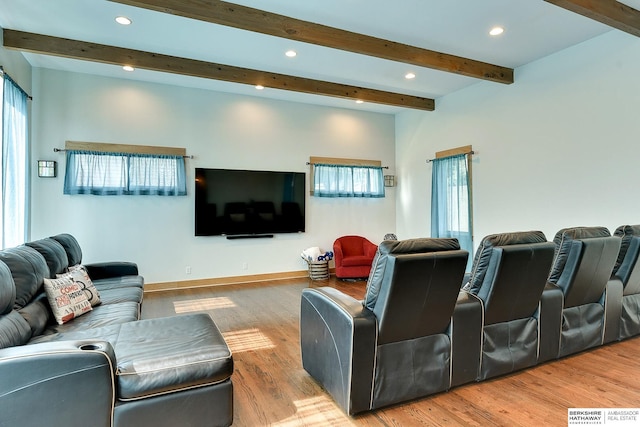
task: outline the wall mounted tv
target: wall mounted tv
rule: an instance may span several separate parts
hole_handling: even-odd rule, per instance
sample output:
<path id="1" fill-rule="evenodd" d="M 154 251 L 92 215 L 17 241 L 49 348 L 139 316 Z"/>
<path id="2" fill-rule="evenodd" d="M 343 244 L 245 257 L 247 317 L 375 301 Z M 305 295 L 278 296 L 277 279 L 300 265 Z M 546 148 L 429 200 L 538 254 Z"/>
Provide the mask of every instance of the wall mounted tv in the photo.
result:
<path id="1" fill-rule="evenodd" d="M 305 231 L 305 172 L 290 172 L 197 168 L 195 174 L 195 236 L 225 235 L 229 238 L 240 237 L 271 237 L 276 233 L 297 233 Z"/>

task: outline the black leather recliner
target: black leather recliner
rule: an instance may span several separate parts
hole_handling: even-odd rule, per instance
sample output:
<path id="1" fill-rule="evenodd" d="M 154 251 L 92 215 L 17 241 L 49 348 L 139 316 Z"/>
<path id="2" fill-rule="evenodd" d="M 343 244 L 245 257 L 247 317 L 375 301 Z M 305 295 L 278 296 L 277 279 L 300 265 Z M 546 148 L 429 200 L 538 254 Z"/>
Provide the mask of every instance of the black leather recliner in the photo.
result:
<path id="1" fill-rule="evenodd" d="M 537 364 L 539 341 L 538 307 L 553 258 L 555 244 L 548 242 L 543 232 L 538 231 L 497 234 L 486 236 L 479 245 L 474 261 L 469 281 L 463 289 L 480 300 L 483 308 L 482 343 L 481 359 L 479 363 L 478 380 L 482 380 L 532 366 Z"/>
<path id="2" fill-rule="evenodd" d="M 621 340 L 640 334 L 640 239 L 640 225 L 625 225 L 619 227 L 615 230 L 614 235 L 621 238 L 621 245 L 617 260 L 613 270 L 612 279 L 616 279 L 621 281 L 623 286 L 622 300 L 620 318 L 620 323 L 618 329 L 619 333 L 616 339 Z"/>
<path id="3" fill-rule="evenodd" d="M 559 230 L 554 238 L 555 247 L 554 260 L 548 279 L 549 285 L 544 293 L 561 292 L 563 298 L 561 316 L 545 319 L 550 324 L 556 323 L 556 328 L 551 327 L 542 329 L 541 334 L 551 334 L 551 338 L 541 337 L 546 346 L 541 350 L 540 362 L 573 354 L 611 341 L 618 331 L 610 326 L 619 322 L 620 300 L 617 296 L 621 293 L 622 285 L 619 280 L 609 280 L 619 252 L 621 239 L 610 234 L 609 230 L 604 227 L 575 227 Z M 545 312 L 544 305 L 549 302 L 543 294 L 541 311 Z M 552 331 L 559 330 L 559 340 Z M 546 308 L 548 313 L 555 312 Z"/>
<path id="4" fill-rule="evenodd" d="M 469 253 L 460 249 L 457 239 L 413 239 L 401 241 L 383 241 L 380 245 L 373 263 L 364 301 L 359 301 L 332 288 L 311 288 L 303 290 L 301 301 L 300 334 L 303 368 L 323 386 L 346 413 L 353 414 L 420 397 L 449 389 L 452 383 L 451 367 L 452 361 L 451 318 L 455 308 Z"/>

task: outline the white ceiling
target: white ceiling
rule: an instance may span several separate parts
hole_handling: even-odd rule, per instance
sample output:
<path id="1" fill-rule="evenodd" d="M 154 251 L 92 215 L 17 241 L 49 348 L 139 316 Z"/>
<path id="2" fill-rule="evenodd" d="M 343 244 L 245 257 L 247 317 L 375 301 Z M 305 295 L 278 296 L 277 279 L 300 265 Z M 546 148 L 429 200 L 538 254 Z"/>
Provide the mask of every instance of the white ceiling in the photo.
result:
<path id="1" fill-rule="evenodd" d="M 0 0 L 0 27 L 4 28 L 129 48 L 218 63 L 436 99 L 436 111 L 439 98 L 482 80 L 259 34 L 101 0 Z M 325 0 L 321 1 L 285 0 L 234 0 L 238 4 L 350 31 L 516 69 L 521 66 L 612 30 L 607 26 L 540 0 Z M 270 89 L 258 91 L 251 86 L 142 70 L 127 73 L 117 66 L 25 53 L 26 60 L 33 66 L 191 87 L 277 99 L 394 114 L 404 109 L 369 103 L 357 104 L 349 100 Z M 131 26 L 120 26 L 113 18 L 123 14 L 134 21 Z M 506 31 L 499 37 L 488 36 L 488 31 L 495 25 L 502 25 Z M 297 58 L 287 58 L 283 53 L 289 49 L 297 50 Z M 408 81 L 403 77 L 409 70 L 418 76 Z"/>

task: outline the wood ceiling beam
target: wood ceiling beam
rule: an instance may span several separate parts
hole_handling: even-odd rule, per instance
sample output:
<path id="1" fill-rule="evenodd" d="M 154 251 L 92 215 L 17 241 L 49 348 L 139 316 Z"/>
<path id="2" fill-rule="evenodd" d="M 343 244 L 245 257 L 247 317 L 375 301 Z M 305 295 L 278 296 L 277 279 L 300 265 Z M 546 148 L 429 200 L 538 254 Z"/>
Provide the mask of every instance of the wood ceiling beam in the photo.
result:
<path id="1" fill-rule="evenodd" d="M 3 44 L 7 48 L 36 53 L 116 65 L 130 65 L 137 68 L 251 85 L 261 85 L 270 88 L 349 99 L 408 108 L 433 111 L 436 102 L 432 99 L 365 88 L 262 71 L 136 50 L 19 31 L 3 29 Z"/>
<path id="2" fill-rule="evenodd" d="M 309 43 L 389 60 L 506 84 L 511 84 L 514 80 L 513 69 L 474 60 L 369 36 L 301 20 L 219 0 L 109 0 L 114 2 L 222 25 L 302 42 Z"/>
<path id="3" fill-rule="evenodd" d="M 615 28 L 640 37 L 640 11 L 637 10 L 615 0 L 544 0 L 550 3 L 597 21 Z"/>

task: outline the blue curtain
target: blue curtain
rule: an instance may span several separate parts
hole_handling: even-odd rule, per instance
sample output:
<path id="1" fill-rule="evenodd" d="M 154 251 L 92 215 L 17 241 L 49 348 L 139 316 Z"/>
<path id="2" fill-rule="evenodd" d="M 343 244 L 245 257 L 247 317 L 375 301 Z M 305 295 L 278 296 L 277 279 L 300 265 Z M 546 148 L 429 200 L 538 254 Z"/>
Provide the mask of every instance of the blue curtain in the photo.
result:
<path id="1" fill-rule="evenodd" d="M 469 258 L 467 266 L 467 271 L 471 268 L 473 257 L 473 248 L 471 218 L 470 189 L 466 154 L 433 160 L 431 206 L 431 237 L 453 237 L 459 240 L 461 248 L 469 252 Z"/>
<path id="2" fill-rule="evenodd" d="M 384 181 L 383 172 L 381 167 L 368 166 L 349 166 L 322 164 L 316 164 L 314 167 L 314 196 L 323 197 L 366 197 L 377 198 L 385 196 Z"/>
<path id="3" fill-rule="evenodd" d="M 15 246 L 23 243 L 27 240 L 28 164 L 27 160 L 28 148 L 27 122 L 28 118 L 27 94 L 5 74 L 3 78 L 2 105 L 2 169 L 1 198 L 2 202 L 1 213 L 1 242 L 3 248 Z"/>
<path id="4" fill-rule="evenodd" d="M 64 189 L 64 194 L 123 195 L 148 195 L 181 196 L 186 195 L 186 175 L 184 158 L 179 156 L 96 152 L 92 151 L 68 150 L 67 154 Z"/>

